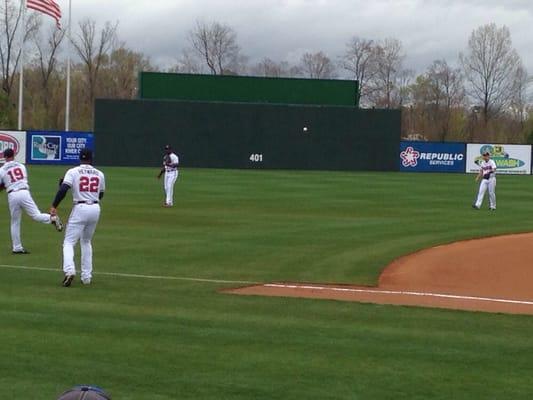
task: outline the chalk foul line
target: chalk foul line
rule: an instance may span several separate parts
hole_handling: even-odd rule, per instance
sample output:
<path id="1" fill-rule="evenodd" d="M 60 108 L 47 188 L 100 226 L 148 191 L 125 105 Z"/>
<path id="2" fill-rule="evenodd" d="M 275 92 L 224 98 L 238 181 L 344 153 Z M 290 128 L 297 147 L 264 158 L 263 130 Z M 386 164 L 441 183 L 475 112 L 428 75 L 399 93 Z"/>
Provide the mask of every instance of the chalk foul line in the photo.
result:
<path id="1" fill-rule="evenodd" d="M 262 286 L 266 287 L 284 289 L 298 289 L 311 290 L 356 293 L 371 294 L 382 294 L 407 296 L 428 297 L 461 300 L 488 302 L 509 304 L 528 305 L 533 306 L 533 301 L 529 301 L 513 300 L 496 298 L 469 296 L 461 295 L 443 294 L 423 292 L 386 290 L 333 287 L 322 286 L 304 285 L 274 284 L 265 284 Z"/>
<path id="2" fill-rule="evenodd" d="M 237 280 L 231 280 L 200 278 L 171 276 L 134 274 L 111 272 L 93 272 L 97 276 L 104 276 L 119 277 L 137 279 L 180 281 L 219 284 L 252 285 L 261 285 L 265 287 L 283 289 L 298 289 L 352 293 L 396 295 L 406 296 L 425 297 L 449 299 L 474 301 L 533 306 L 533 301 L 527 301 L 485 297 L 433 293 L 425 292 L 386 290 L 339 287 L 333 287 L 313 285 L 279 284 L 261 284 L 257 282 Z M 63 272 L 58 268 L 32 267 L 28 266 L 6 265 L 0 264 L 0 269 L 7 269 L 33 271 L 41 271 L 59 273 Z"/>
<path id="3" fill-rule="evenodd" d="M 183 281 L 204 283 L 223 284 L 248 285 L 255 285 L 259 284 L 258 282 L 246 281 L 214 279 L 200 278 L 186 277 L 166 276 L 152 275 L 134 274 L 111 272 L 100 272 L 96 271 L 92 273 L 96 276 L 105 276 L 129 278 L 138 279 L 159 280 Z M 62 273 L 61 269 L 57 268 L 56 269 L 52 268 L 36 267 L 25 266 L 5 265 L 0 264 L 0 269 L 26 270 L 29 271 L 44 271 L 49 272 Z"/>

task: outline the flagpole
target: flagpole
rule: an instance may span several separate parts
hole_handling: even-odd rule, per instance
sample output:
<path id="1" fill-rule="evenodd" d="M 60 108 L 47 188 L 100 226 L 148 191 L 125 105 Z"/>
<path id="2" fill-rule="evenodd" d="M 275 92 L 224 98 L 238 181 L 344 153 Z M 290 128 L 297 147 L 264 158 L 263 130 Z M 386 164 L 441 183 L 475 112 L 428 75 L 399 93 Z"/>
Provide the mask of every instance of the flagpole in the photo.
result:
<path id="1" fill-rule="evenodd" d="M 70 113 L 71 91 L 71 67 L 72 35 L 72 31 L 71 27 L 72 19 L 72 2 L 73 1 L 69 0 L 69 11 L 67 37 L 68 46 L 67 51 L 67 71 L 66 94 L 66 98 L 65 121 L 65 131 L 69 132 L 70 128 Z"/>
<path id="2" fill-rule="evenodd" d="M 22 130 L 23 124 L 23 89 L 24 77 L 25 49 L 25 40 L 26 18 L 26 0 L 22 0 L 22 15 L 21 38 L 20 70 L 19 75 L 19 90 L 18 113 L 18 131 Z"/>

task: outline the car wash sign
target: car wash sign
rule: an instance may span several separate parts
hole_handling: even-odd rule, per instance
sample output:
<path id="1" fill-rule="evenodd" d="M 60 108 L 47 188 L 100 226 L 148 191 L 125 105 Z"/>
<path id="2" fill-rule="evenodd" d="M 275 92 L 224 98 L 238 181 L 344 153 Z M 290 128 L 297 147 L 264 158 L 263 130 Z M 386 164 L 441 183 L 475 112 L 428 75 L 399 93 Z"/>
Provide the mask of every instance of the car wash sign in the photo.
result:
<path id="1" fill-rule="evenodd" d="M 531 174 L 531 159 L 532 145 L 490 144 L 467 144 L 467 172 L 472 173 L 478 173 L 480 169 L 479 165 L 482 160 L 482 154 L 488 152 L 497 165 L 497 170 L 499 174 Z"/>
<path id="2" fill-rule="evenodd" d="M 462 143 L 419 142 L 415 141 L 402 141 L 400 145 L 399 157 L 400 171 L 411 172 L 464 172 L 466 167 L 466 146 Z"/>

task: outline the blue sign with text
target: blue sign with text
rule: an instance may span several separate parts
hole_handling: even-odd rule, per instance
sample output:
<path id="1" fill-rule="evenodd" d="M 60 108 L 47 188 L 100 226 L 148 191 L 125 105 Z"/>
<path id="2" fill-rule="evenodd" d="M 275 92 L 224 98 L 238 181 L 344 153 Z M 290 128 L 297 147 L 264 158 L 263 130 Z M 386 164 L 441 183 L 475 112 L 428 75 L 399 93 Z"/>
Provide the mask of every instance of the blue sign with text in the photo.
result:
<path id="1" fill-rule="evenodd" d="M 63 132 L 41 131 L 27 131 L 27 163 L 32 164 L 67 165 L 74 165 L 79 163 L 79 154 L 82 149 L 87 148 L 94 150 L 94 134 L 87 132 Z"/>
<path id="2" fill-rule="evenodd" d="M 400 171 L 417 172 L 460 172 L 464 173 L 466 170 L 466 145 L 462 143 L 418 142 L 414 141 L 402 141 L 400 145 L 399 159 L 400 165 Z"/>

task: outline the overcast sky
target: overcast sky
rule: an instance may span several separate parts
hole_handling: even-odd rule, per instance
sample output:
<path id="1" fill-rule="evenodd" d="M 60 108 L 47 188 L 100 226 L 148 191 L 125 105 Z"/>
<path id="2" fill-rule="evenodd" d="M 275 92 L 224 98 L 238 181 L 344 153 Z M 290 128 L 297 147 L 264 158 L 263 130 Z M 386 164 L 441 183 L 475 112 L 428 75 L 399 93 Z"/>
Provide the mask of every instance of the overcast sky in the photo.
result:
<path id="1" fill-rule="evenodd" d="M 492 22 L 510 27 L 515 46 L 523 58 L 529 72 L 533 73 L 533 0 L 286 0 L 72 0 L 74 21 L 90 16 L 102 24 L 107 20 L 120 22 L 119 35 L 130 47 L 148 54 L 156 64 L 167 66 L 174 63 L 183 48 L 187 46 L 186 35 L 197 19 L 215 20 L 229 24 L 237 31 L 239 42 L 244 54 L 253 62 L 265 57 L 296 62 L 304 52 L 322 50 L 334 59 L 341 54 L 348 39 L 354 35 L 374 39 L 393 37 L 400 39 L 404 45 L 406 56 L 406 66 L 420 72 L 434 59 L 445 58 L 452 63 L 457 61 L 457 54 L 465 48 L 469 35 L 474 28 Z M 58 0 L 66 16 L 69 0 Z"/>

